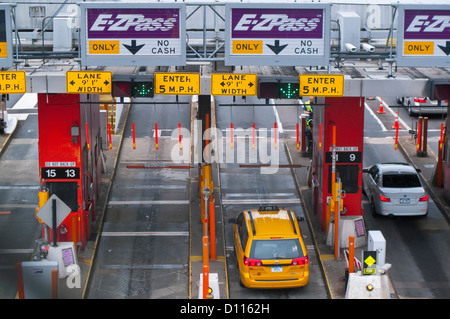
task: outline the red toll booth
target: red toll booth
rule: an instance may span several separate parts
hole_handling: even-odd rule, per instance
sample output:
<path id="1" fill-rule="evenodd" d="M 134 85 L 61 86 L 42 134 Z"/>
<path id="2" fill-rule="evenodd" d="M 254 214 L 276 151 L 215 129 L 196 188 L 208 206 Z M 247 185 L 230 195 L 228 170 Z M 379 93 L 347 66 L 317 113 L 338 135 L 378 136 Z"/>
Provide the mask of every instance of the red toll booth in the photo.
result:
<path id="1" fill-rule="evenodd" d="M 100 116 L 98 100 L 98 95 L 58 94 L 49 94 L 39 93 L 38 98 L 39 147 L 39 168 L 41 184 L 49 190 L 49 196 L 56 194 L 72 211 L 57 229 L 57 241 L 72 241 L 83 250 L 90 235 L 93 221 L 95 217 L 95 207 L 97 196 L 100 190 L 102 166 L 100 150 L 101 146 L 100 135 Z M 49 228 L 49 239 L 53 238 L 53 231 Z"/>
<path id="2" fill-rule="evenodd" d="M 321 220 L 323 230 L 327 229 L 327 201 L 332 195 L 332 160 L 333 126 L 336 125 L 336 178 L 340 177 L 345 196 L 343 200 L 345 216 L 363 215 L 361 203 L 362 195 L 362 163 L 364 124 L 364 98 L 354 97 L 327 97 L 325 98 L 317 98 L 317 105 L 314 105 L 313 116 L 313 144 L 313 164 L 312 175 L 315 208 L 315 212 Z"/>

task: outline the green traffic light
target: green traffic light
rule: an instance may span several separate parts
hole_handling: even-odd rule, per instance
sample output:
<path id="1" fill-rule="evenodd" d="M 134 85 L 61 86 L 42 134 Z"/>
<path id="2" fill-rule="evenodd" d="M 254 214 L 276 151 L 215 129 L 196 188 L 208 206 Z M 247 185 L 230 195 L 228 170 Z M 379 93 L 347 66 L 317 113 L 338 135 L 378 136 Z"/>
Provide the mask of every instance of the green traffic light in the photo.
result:
<path id="1" fill-rule="evenodd" d="M 280 99 L 298 99 L 300 98 L 299 93 L 299 83 L 292 83 L 286 82 L 288 83 L 281 82 L 279 85 L 279 91 Z"/>
<path id="2" fill-rule="evenodd" d="M 134 82 L 133 85 L 133 97 L 152 97 L 154 96 L 153 87 L 153 82 Z"/>

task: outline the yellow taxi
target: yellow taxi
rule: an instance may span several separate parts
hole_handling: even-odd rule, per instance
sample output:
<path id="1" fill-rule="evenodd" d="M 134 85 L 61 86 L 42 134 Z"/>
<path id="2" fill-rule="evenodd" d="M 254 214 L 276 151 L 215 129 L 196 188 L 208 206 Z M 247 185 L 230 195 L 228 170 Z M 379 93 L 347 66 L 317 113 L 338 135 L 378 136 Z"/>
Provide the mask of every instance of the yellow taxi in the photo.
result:
<path id="1" fill-rule="evenodd" d="M 306 286 L 309 281 L 309 261 L 305 244 L 298 224 L 298 220 L 292 210 L 280 209 L 276 206 L 264 206 L 257 209 L 242 211 L 236 218 L 228 220 L 233 224 L 234 245 L 240 273 L 240 284 L 250 288 L 289 288 Z"/>

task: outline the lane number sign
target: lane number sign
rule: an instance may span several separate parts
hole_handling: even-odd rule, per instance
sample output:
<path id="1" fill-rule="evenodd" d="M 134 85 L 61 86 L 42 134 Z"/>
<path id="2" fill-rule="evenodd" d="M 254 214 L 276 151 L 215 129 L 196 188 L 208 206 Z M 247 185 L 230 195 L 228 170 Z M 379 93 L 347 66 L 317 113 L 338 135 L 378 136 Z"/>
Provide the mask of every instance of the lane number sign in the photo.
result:
<path id="1" fill-rule="evenodd" d="M 80 168 L 78 167 L 42 167 L 41 170 L 41 178 L 45 180 L 52 179 L 79 179 L 80 177 Z"/>

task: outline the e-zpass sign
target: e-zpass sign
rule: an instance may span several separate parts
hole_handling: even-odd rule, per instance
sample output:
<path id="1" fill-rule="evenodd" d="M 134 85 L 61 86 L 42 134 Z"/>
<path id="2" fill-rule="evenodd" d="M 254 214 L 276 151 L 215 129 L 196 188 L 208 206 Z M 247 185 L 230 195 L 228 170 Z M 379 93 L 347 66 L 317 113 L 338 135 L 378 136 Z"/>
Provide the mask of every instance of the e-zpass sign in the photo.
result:
<path id="1" fill-rule="evenodd" d="M 185 33 L 185 6 L 181 4 L 160 3 L 156 4 L 130 3 L 81 3 L 82 14 L 81 33 L 82 37 L 81 42 L 82 46 L 81 55 L 83 65 L 99 65 L 103 66 L 116 65 L 185 65 L 186 58 Z"/>
<path id="2" fill-rule="evenodd" d="M 328 65 L 330 52 L 329 47 L 330 26 L 328 17 L 330 8 L 329 4 L 300 4 L 296 3 L 288 4 L 261 4 L 257 6 L 241 3 L 226 4 L 226 31 L 227 39 L 225 55 L 225 64 L 231 65 Z"/>
<path id="3" fill-rule="evenodd" d="M 397 66 L 442 67 L 450 67 L 450 5 L 417 5 L 399 5 L 399 11 L 397 39 Z"/>

